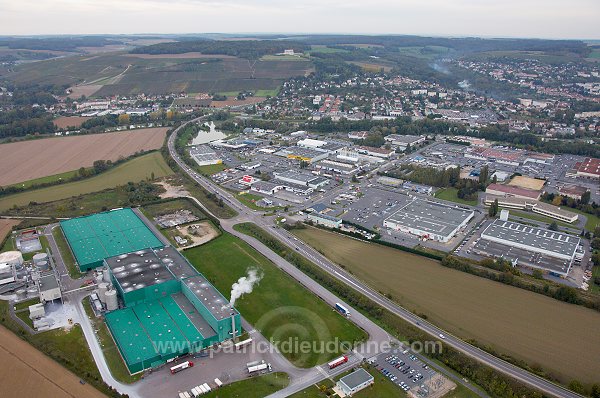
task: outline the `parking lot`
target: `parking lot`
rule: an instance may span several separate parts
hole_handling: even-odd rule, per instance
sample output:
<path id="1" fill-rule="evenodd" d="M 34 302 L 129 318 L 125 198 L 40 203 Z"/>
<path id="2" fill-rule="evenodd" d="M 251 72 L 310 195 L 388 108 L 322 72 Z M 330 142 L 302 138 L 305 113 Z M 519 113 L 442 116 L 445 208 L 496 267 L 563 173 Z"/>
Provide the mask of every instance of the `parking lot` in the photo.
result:
<path id="1" fill-rule="evenodd" d="M 438 374 L 416 356 L 407 350 L 395 350 L 390 353 L 382 353 L 368 361 L 380 372 L 387 377 L 402 390 L 406 392 L 411 391 L 417 395 L 422 396 L 428 396 L 433 388 L 432 383 Z"/>

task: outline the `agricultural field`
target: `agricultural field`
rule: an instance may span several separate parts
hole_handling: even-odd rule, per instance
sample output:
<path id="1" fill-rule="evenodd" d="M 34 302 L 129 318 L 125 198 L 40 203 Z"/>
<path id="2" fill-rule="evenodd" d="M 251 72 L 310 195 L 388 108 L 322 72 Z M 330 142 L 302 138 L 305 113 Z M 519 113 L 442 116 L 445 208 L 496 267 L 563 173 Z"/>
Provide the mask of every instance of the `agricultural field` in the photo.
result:
<path id="1" fill-rule="evenodd" d="M 250 269 L 256 269 L 264 275 L 252 293 L 243 296 L 234 304 L 244 317 L 267 338 L 279 343 L 293 339 L 317 343 L 330 341 L 336 337 L 341 341 L 354 342 L 362 341 L 366 338 L 366 334 L 320 299 L 305 289 L 258 252 L 241 240 L 229 234 L 225 234 L 206 244 L 183 252 L 190 262 L 213 283 L 218 290 L 228 297 L 231 286 Z M 297 366 L 307 368 L 326 362 L 341 353 L 321 353 L 317 350 L 306 354 L 282 350 L 284 355 Z"/>
<path id="2" fill-rule="evenodd" d="M 540 367 L 563 382 L 577 379 L 585 383 L 599 382 L 600 364 L 597 359 L 600 355 L 600 313 L 586 308 L 565 303 L 532 292 L 498 283 L 469 274 L 443 267 L 436 261 L 383 246 L 367 243 L 315 228 L 293 231 L 303 240 L 381 292 L 388 294 L 401 305 L 416 313 L 425 315 L 429 321 L 466 340 L 473 340 L 498 352 Z"/>
<path id="3" fill-rule="evenodd" d="M 0 363 L 11 365 L 3 367 L 2 396 L 24 396 L 29 397 L 42 396 L 50 398 L 62 398 L 66 396 L 75 396 L 95 398 L 101 398 L 106 396 L 88 384 L 79 384 L 80 378 L 68 371 L 59 364 L 5 328 L 0 325 Z"/>
<path id="4" fill-rule="evenodd" d="M 6 196 L 0 198 L 0 212 L 4 212 L 14 206 L 23 206 L 33 202 L 48 202 L 55 201 L 89 193 L 96 192 L 111 188 L 131 182 L 136 182 L 150 178 L 153 174 L 156 179 L 173 173 L 159 152 L 153 152 L 148 154 L 135 158 L 110 169 L 104 173 L 82 180 L 49 187 L 24 192 Z"/>
<path id="5" fill-rule="evenodd" d="M 13 227 L 19 224 L 21 220 L 7 219 L 0 219 L 0 242 L 2 242 L 5 238 L 5 237 L 9 235 Z"/>
<path id="6" fill-rule="evenodd" d="M 295 76 L 302 76 L 312 70 L 312 63 L 286 60 L 248 62 L 248 60 L 224 55 L 206 55 L 198 53 L 153 55 L 119 53 L 112 53 L 66 57 L 21 65 L 12 73 L 5 77 L 17 83 L 36 83 L 68 85 L 82 93 L 88 88 L 87 94 L 100 97 L 115 95 L 129 95 L 143 92 L 147 94 L 162 94 L 176 92 L 188 92 L 192 93 L 205 92 L 274 90 L 278 88 L 285 79 Z"/>
<path id="7" fill-rule="evenodd" d="M 0 145 L 0 169 L 5 170 L 0 176 L 0 185 L 4 186 L 75 170 L 81 167 L 91 167 L 95 160 L 110 160 L 115 161 L 122 157 L 127 157 L 137 152 L 159 149 L 163 144 L 168 128 L 150 128 L 121 132 L 50 138 L 9 143 Z"/>
<path id="8" fill-rule="evenodd" d="M 73 116 L 61 116 L 53 120 L 54 125 L 59 129 L 65 129 L 71 127 L 75 128 L 79 128 L 87 120 L 91 117 Z"/>

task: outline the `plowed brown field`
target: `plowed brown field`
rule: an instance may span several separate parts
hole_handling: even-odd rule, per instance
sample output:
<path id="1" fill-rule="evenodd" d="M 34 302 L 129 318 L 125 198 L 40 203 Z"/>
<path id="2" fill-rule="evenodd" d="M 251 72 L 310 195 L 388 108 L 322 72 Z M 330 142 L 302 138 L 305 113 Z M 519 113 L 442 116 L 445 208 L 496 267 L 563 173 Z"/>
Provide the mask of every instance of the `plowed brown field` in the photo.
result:
<path id="1" fill-rule="evenodd" d="M 45 355 L 27 343 L 16 336 L 5 328 L 0 325 L 0 362 L 1 366 L 0 379 L 1 390 L 0 396 L 7 397 L 31 397 L 64 398 L 68 397 L 77 398 L 81 397 L 92 398 L 106 398 L 103 394 L 87 384 L 83 385 L 79 383 L 79 378 Z"/>
<path id="2" fill-rule="evenodd" d="M 120 157 L 128 157 L 136 152 L 157 149 L 162 146 L 168 128 L 150 128 L 144 129 L 111 133 L 51 138 L 25 141 L 0 145 L 0 186 L 4 186 L 79 169 L 81 167 L 91 167 L 95 160 L 116 160 Z"/>

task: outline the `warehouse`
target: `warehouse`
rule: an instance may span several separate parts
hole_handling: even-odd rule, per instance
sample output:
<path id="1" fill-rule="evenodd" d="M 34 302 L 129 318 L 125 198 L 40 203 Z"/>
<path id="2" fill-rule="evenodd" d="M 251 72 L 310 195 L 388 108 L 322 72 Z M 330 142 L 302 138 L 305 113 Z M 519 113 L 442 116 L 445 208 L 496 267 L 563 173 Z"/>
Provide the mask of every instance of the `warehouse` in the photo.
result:
<path id="1" fill-rule="evenodd" d="M 570 172 L 570 175 L 574 175 L 576 177 L 580 177 L 592 179 L 600 179 L 600 159 L 594 158 L 587 158 L 580 162 L 576 163 L 574 171 Z"/>
<path id="2" fill-rule="evenodd" d="M 326 178 L 310 174 L 302 173 L 292 170 L 281 172 L 277 172 L 273 173 L 276 180 L 296 185 L 301 186 L 309 187 L 313 189 L 318 189 L 323 187 L 329 184 L 329 180 Z"/>
<path id="3" fill-rule="evenodd" d="M 414 198 L 384 221 L 383 226 L 391 229 L 416 235 L 424 239 L 429 239 L 447 243 L 462 227 L 463 229 L 474 216 L 474 211 L 456 206 L 450 206 L 435 202 Z"/>
<path id="4" fill-rule="evenodd" d="M 328 152 L 324 151 L 321 151 L 309 148 L 297 147 L 290 147 L 282 149 L 274 154 L 275 155 L 306 162 L 311 163 L 311 164 L 328 157 Z"/>
<path id="5" fill-rule="evenodd" d="M 164 246 L 161 242 L 131 209 L 118 209 L 86 216 L 60 221 L 60 225 L 70 248 L 73 253 L 82 272 L 101 266 L 104 259 L 118 255 L 148 248 L 155 248 Z"/>
<path id="6" fill-rule="evenodd" d="M 498 248 L 505 258 L 509 259 L 516 263 L 522 263 L 529 266 L 550 271 L 563 276 L 567 275 L 570 270 L 573 261 L 582 255 L 577 252 L 581 241 L 578 237 L 563 233 L 500 219 L 496 219 L 481 234 L 482 241 L 487 241 L 496 244 L 491 247 L 484 242 L 480 245 L 479 252 L 484 251 L 490 255 L 494 255 L 494 249 Z M 510 252 L 512 248 L 517 249 L 514 254 Z"/>
<path id="7" fill-rule="evenodd" d="M 222 160 L 220 156 L 211 148 L 207 145 L 200 145 L 190 148 L 190 155 L 196 162 L 199 166 L 203 166 L 215 164 L 221 164 Z"/>
<path id="8" fill-rule="evenodd" d="M 239 335 L 242 327 L 239 312 L 229 305 L 228 301 L 205 277 L 195 270 L 177 250 L 170 246 L 154 250 L 148 249 L 120 255 L 106 259 L 104 263 L 109 268 L 111 278 L 124 308 L 108 312 L 105 316 L 107 325 L 129 370 L 133 374 L 164 363 L 172 358 L 202 349 Z"/>
<path id="9" fill-rule="evenodd" d="M 536 190 L 530 189 L 509 185 L 496 184 L 492 183 L 487 187 L 485 192 L 492 195 L 508 197 L 513 197 L 517 198 L 538 200 L 541 194 L 541 190 Z"/>

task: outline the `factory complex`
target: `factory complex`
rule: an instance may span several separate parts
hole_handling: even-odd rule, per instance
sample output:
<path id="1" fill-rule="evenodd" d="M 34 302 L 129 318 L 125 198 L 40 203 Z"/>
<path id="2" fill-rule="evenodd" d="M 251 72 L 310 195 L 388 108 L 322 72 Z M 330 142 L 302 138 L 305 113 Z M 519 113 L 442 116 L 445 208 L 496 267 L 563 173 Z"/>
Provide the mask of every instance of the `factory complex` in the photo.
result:
<path id="1" fill-rule="evenodd" d="M 462 228 L 464 228 L 474 216 L 475 211 L 456 206 L 451 206 L 431 201 L 415 198 L 413 198 L 384 221 L 383 225 L 388 228 L 416 235 L 424 239 L 429 239 L 446 243 Z"/>
<path id="2" fill-rule="evenodd" d="M 148 248 L 155 248 L 163 246 L 160 240 L 151 232 L 140 218 L 129 208 L 118 209 L 86 216 L 60 221 L 60 225 L 71 250 L 77 260 L 80 270 L 84 272 L 102 265 L 104 259 L 118 255 Z"/>
<path id="3" fill-rule="evenodd" d="M 229 305 L 229 301 L 173 247 L 164 245 L 131 209 L 118 209 L 111 211 L 60 222 L 65 234 L 82 270 L 103 267 L 97 275 L 98 291 L 90 296 L 97 312 L 104 313 L 106 323 L 130 373 L 134 374 L 162 364 L 176 357 L 197 351 L 238 336 L 241 331 L 241 320 L 239 312 Z M 93 250 L 85 250 L 88 243 Z"/>

